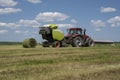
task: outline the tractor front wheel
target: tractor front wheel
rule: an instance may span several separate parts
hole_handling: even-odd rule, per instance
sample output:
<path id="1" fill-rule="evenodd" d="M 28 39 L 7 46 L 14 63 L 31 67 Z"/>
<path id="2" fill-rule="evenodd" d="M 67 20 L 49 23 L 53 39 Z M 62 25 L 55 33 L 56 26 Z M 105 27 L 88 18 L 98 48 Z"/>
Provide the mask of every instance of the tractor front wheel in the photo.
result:
<path id="1" fill-rule="evenodd" d="M 93 39 L 89 38 L 87 38 L 86 41 L 86 46 L 89 47 L 95 46 L 93 45 L 95 44 Z"/>

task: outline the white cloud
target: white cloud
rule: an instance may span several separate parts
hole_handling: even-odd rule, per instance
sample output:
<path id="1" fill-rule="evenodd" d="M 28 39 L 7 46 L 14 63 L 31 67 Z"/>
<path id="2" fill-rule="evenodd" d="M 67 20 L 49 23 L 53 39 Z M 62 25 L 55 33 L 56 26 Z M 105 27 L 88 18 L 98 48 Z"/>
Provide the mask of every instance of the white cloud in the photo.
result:
<path id="1" fill-rule="evenodd" d="M 10 23 L 0 22 L 0 27 L 8 27 L 15 28 L 21 26 L 15 23 Z"/>
<path id="2" fill-rule="evenodd" d="M 41 3 L 43 1 L 39 0 L 26 0 L 29 2 L 36 4 L 37 3 Z"/>
<path id="3" fill-rule="evenodd" d="M 76 27 L 76 25 L 70 24 L 58 24 L 57 23 L 58 27 L 62 28 L 63 27 L 71 28 L 72 27 Z"/>
<path id="4" fill-rule="evenodd" d="M 39 24 L 36 20 L 27 20 L 21 19 L 18 23 L 20 24 L 18 25 L 29 27 L 39 27 L 40 26 L 40 22 Z"/>
<path id="5" fill-rule="evenodd" d="M 22 11 L 21 9 L 17 8 L 0 8 L 0 14 L 5 14 L 16 13 Z"/>
<path id="6" fill-rule="evenodd" d="M 20 26 L 19 24 L 13 23 L 7 23 L 7 27 L 16 28 Z"/>
<path id="7" fill-rule="evenodd" d="M 4 34 L 8 32 L 8 30 L 0 30 L 0 34 Z"/>
<path id="8" fill-rule="evenodd" d="M 102 30 L 100 28 L 96 28 L 96 29 L 94 30 L 98 32 Z"/>
<path id="9" fill-rule="evenodd" d="M 21 31 L 17 30 L 14 32 L 18 34 L 23 33 Z"/>
<path id="10" fill-rule="evenodd" d="M 28 20 L 20 19 L 19 21 L 14 23 L 10 23 L 0 22 L 0 27 L 8 27 L 12 28 L 23 27 L 39 27 L 40 26 L 40 22 L 39 24 L 36 20 Z"/>
<path id="11" fill-rule="evenodd" d="M 71 22 L 73 23 L 77 23 L 78 21 L 74 19 L 72 19 Z"/>
<path id="12" fill-rule="evenodd" d="M 59 27 L 57 28 L 61 28 L 66 27 L 64 28 L 72 27 L 76 27 L 76 25 L 70 24 L 55 24 Z M 46 24 L 42 26 L 47 27 L 50 26 L 48 25 L 50 24 Z"/>
<path id="13" fill-rule="evenodd" d="M 17 2 L 13 0 L 0 0 L 0 6 L 6 7 L 7 6 L 13 6 L 17 5 Z"/>
<path id="14" fill-rule="evenodd" d="M 107 22 L 111 24 L 112 27 L 120 27 L 120 16 L 116 16 L 114 17 L 109 19 Z"/>
<path id="15" fill-rule="evenodd" d="M 102 13 L 115 12 L 116 10 L 117 9 L 110 7 L 108 7 L 104 8 L 106 7 L 101 7 L 101 13 Z"/>
<path id="16" fill-rule="evenodd" d="M 91 20 L 91 25 L 95 27 L 105 27 L 105 22 L 104 22 L 101 20 Z"/>
<path id="17" fill-rule="evenodd" d="M 5 27 L 7 24 L 3 22 L 0 22 L 0 27 Z"/>
<path id="18" fill-rule="evenodd" d="M 26 30 L 27 31 L 23 31 L 17 30 L 14 32 L 17 34 L 28 34 L 30 32 Z"/>
<path id="19" fill-rule="evenodd" d="M 69 16 L 66 15 L 62 13 L 56 12 L 45 12 L 43 13 L 39 13 L 36 17 L 37 22 L 38 21 L 47 22 L 60 21 L 62 21 L 68 18 Z"/>

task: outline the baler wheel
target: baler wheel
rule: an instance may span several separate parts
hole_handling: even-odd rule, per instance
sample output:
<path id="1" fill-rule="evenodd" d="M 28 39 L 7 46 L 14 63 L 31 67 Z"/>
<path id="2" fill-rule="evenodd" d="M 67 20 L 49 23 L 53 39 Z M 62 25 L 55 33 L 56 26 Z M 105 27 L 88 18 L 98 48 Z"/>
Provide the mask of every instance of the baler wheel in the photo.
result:
<path id="1" fill-rule="evenodd" d="M 54 43 L 53 41 L 52 47 L 54 47 L 59 48 L 61 45 L 59 41 L 55 41 Z"/>
<path id="2" fill-rule="evenodd" d="M 49 42 L 48 41 L 44 41 L 42 44 L 43 47 L 49 47 Z"/>

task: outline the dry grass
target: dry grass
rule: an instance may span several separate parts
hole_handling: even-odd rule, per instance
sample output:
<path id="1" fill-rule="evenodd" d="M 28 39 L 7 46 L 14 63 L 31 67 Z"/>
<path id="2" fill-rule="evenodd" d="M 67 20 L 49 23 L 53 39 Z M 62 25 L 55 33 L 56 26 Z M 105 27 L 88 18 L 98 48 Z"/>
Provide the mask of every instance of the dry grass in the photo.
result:
<path id="1" fill-rule="evenodd" d="M 22 48 L 22 46 L 20 45 L 4 46 L 0 46 L 0 80 L 120 80 L 120 44 L 119 46 L 118 44 L 113 46 L 109 45 L 97 45 L 94 47 L 90 47 L 74 48 L 70 47 L 64 48 L 43 48 L 40 46 L 35 47 L 37 48 Z"/>

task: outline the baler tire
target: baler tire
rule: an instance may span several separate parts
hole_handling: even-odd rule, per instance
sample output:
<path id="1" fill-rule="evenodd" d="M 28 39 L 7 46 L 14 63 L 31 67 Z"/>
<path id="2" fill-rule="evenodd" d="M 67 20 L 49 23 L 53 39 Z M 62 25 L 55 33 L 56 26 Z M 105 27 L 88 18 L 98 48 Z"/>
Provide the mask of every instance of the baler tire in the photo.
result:
<path id="1" fill-rule="evenodd" d="M 53 41 L 52 47 L 56 47 L 57 48 L 61 47 L 61 43 L 59 41 L 55 41 L 54 43 Z"/>
<path id="2" fill-rule="evenodd" d="M 42 44 L 43 47 L 49 47 L 49 42 L 48 41 L 44 41 Z"/>

